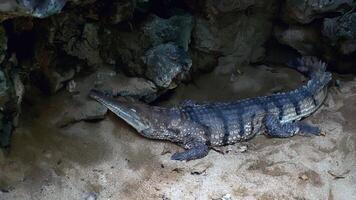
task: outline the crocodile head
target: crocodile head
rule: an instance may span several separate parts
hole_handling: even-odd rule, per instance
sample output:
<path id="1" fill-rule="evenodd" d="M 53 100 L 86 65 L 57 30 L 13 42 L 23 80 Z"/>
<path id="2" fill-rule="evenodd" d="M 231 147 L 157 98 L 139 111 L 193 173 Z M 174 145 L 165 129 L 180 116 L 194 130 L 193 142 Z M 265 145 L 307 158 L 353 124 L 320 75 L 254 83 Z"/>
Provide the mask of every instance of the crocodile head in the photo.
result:
<path id="1" fill-rule="evenodd" d="M 130 125 L 138 132 L 145 137 L 153 139 L 161 139 L 172 140 L 172 131 L 167 127 L 172 127 L 172 123 L 174 126 L 180 120 L 178 115 L 173 109 L 151 106 L 137 102 L 132 102 L 120 101 L 107 96 L 102 93 L 98 91 L 92 90 L 89 94 L 90 97 L 96 100 L 105 106 L 111 111 Z"/>

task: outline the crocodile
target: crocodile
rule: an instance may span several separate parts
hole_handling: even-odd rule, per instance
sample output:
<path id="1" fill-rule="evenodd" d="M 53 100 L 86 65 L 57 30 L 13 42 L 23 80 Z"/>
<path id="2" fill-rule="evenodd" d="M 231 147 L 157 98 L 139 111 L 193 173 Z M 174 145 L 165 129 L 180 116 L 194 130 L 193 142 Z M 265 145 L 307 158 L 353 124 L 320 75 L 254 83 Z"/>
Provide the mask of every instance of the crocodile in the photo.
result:
<path id="1" fill-rule="evenodd" d="M 176 143 L 185 149 L 184 151 L 175 153 L 171 156 L 172 160 L 186 161 L 205 157 L 211 149 L 219 146 L 230 145 L 251 139 L 257 135 L 262 134 L 271 137 L 287 138 L 296 135 L 309 136 L 320 135 L 322 131 L 318 128 L 300 120 L 314 113 L 321 106 L 327 95 L 327 87 L 332 78 L 331 72 L 326 71 L 326 64 L 314 57 L 302 57 L 289 62 L 288 66 L 295 69 L 310 78 L 307 83 L 292 91 L 276 93 L 268 96 L 264 96 L 229 102 L 202 103 L 200 104 L 189 100 L 177 106 L 169 107 L 152 106 L 138 102 L 119 101 L 101 92 L 94 89 L 90 91 L 89 96 L 105 106 L 111 111 L 130 125 L 140 134 L 144 137 L 151 139 L 165 140 Z"/>

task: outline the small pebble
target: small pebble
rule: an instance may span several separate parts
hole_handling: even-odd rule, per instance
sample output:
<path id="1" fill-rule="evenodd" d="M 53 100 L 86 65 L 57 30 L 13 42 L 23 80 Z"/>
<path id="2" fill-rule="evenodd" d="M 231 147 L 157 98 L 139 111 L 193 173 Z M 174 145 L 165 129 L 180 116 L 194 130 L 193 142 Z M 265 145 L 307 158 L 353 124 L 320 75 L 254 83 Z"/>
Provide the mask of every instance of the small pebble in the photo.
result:
<path id="1" fill-rule="evenodd" d="M 247 147 L 245 144 L 244 146 L 240 146 L 238 150 L 238 151 L 242 153 L 246 152 L 248 148 Z"/>
<path id="2" fill-rule="evenodd" d="M 232 200 L 231 194 L 226 194 L 220 199 L 223 200 Z"/>
<path id="3" fill-rule="evenodd" d="M 304 174 L 299 177 L 299 178 L 304 181 L 308 180 L 310 178 L 306 175 Z"/>

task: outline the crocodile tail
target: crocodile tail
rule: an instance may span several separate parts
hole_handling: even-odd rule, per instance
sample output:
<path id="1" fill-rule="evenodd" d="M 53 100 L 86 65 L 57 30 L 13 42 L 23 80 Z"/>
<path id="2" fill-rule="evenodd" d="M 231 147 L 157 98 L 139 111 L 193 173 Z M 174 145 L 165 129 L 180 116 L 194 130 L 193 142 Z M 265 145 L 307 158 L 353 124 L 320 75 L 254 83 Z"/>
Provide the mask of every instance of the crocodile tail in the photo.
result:
<path id="1" fill-rule="evenodd" d="M 308 81 L 307 86 L 309 89 L 309 91 L 314 92 L 312 91 L 316 92 L 319 91 L 327 86 L 327 84 L 331 81 L 332 77 L 332 74 L 329 72 L 325 72 L 323 73 L 317 75 L 319 76 L 314 76 L 313 78 Z"/>
<path id="2" fill-rule="evenodd" d="M 330 82 L 332 78 L 332 74 L 330 72 L 326 71 L 327 64 L 324 62 L 315 57 L 311 56 L 304 56 L 304 57 L 293 60 L 288 63 L 288 66 L 295 69 L 300 72 L 309 77 L 310 79 L 307 84 L 307 87 L 312 91 L 317 91 L 323 88 Z"/>
<path id="3" fill-rule="evenodd" d="M 312 76 L 316 76 L 323 75 L 326 71 L 327 64 L 316 57 L 312 56 L 303 56 L 303 57 L 292 60 L 287 63 L 288 66 L 295 69 L 300 72 L 309 77 L 312 78 Z"/>

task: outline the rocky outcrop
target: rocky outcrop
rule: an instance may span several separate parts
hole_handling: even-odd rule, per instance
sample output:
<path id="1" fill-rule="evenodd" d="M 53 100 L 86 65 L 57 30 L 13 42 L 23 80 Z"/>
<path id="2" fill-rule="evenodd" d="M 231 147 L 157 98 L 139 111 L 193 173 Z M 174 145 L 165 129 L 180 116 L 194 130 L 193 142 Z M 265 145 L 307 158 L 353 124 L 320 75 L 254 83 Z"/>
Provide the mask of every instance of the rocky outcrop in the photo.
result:
<path id="1" fill-rule="evenodd" d="M 50 95 L 63 88 L 79 73 L 84 69 L 96 70 L 104 66 L 111 68 L 116 72 L 120 71 L 130 76 L 138 76 L 151 80 L 160 91 L 173 88 L 186 78 L 193 65 L 190 54 L 199 55 L 206 55 L 212 61 L 228 59 L 236 64 L 261 61 L 265 51 L 263 44 L 271 34 L 272 27 L 271 18 L 275 15 L 276 7 L 275 1 L 243 1 L 239 2 L 229 1 L 205 1 L 201 14 L 194 14 L 180 11 L 174 14 L 174 9 L 170 10 L 171 15 L 167 18 L 162 18 L 150 13 L 149 9 L 161 16 L 158 10 L 152 8 L 156 3 L 151 4 L 147 1 L 140 2 L 132 1 L 76 1 L 72 0 L 67 2 L 67 11 L 40 21 L 35 20 L 30 32 L 35 35 L 34 58 L 28 61 L 20 60 L 20 63 L 32 63 L 31 73 L 34 81 L 43 80 L 46 84 L 36 84 L 41 86 L 46 85 L 45 89 Z M 41 5 L 33 1 L 28 1 L 34 10 L 40 10 L 42 14 L 51 7 L 62 8 L 66 1 L 52 0 L 50 1 L 41 1 Z M 205 67 L 212 67 L 204 63 L 200 67 L 198 61 L 194 69 L 209 71 Z M 134 18 L 137 11 L 146 17 L 139 19 Z M 142 8 L 146 5 L 151 5 L 143 9 Z M 190 44 L 193 39 L 195 44 Z"/>
<path id="2" fill-rule="evenodd" d="M 333 18 L 325 18 L 323 24 L 323 28 L 322 32 L 325 37 L 327 38 L 331 45 L 340 47 L 339 48 L 339 52 L 344 55 L 347 55 L 352 53 L 355 52 L 356 48 L 355 39 L 356 41 L 356 13 L 354 12 L 349 12 L 341 16 Z"/>
<path id="3" fill-rule="evenodd" d="M 241 1 L 235 2 L 226 0 L 224 1 L 206 1 L 205 9 L 203 12 L 206 16 L 199 16 L 197 19 L 193 34 L 193 38 L 194 42 L 192 47 L 200 51 L 207 53 L 220 55 L 219 66 L 225 66 L 224 60 L 229 60 L 230 68 L 234 68 L 235 65 L 257 62 L 263 59 L 265 52 L 263 45 L 270 36 L 272 31 L 272 24 L 271 20 L 276 13 L 276 1 Z"/>
<path id="4" fill-rule="evenodd" d="M 7 20 L 5 19 L 21 16 L 32 16 L 42 18 L 47 17 L 49 16 L 60 12 L 64 6 L 66 4 L 67 0 L 2 0 L 0 3 L 0 21 Z"/>
<path id="5" fill-rule="evenodd" d="M 293 23 L 297 22 L 303 24 L 309 23 L 318 18 L 322 18 L 330 14 L 335 13 L 339 13 L 343 12 L 352 6 L 354 0 L 286 0 L 284 5 L 283 10 L 284 19 Z"/>
<path id="6" fill-rule="evenodd" d="M 180 15 L 174 16 L 168 19 L 163 19 L 157 16 L 152 15 L 145 23 L 142 28 L 145 35 L 148 36 L 151 45 L 154 46 L 169 42 L 174 42 L 178 46 L 182 47 L 186 51 L 188 51 L 189 46 L 191 39 L 191 34 L 193 26 L 193 17 L 189 15 Z"/>
<path id="7" fill-rule="evenodd" d="M 166 19 L 161 18 L 155 15 L 150 15 L 147 19 L 142 22 L 136 30 L 131 29 L 127 30 L 120 29 L 113 27 L 103 27 L 100 38 L 101 44 L 100 54 L 104 63 L 123 70 L 126 73 L 131 76 L 145 76 L 151 80 L 154 78 L 150 75 L 152 70 L 147 61 L 147 55 L 151 54 L 153 49 L 161 49 L 160 54 L 172 54 L 169 48 L 160 48 L 167 44 L 171 43 L 187 52 L 188 51 L 191 35 L 193 20 L 192 16 L 188 15 L 179 15 Z M 165 64 L 175 65 L 175 61 L 167 59 Z M 162 88 L 169 86 L 167 85 L 156 85 Z"/>
<path id="8" fill-rule="evenodd" d="M 356 25 L 355 2 L 350 0 L 328 1 L 318 1 L 310 0 L 306 1 L 292 0 L 287 0 L 282 7 L 282 23 L 275 27 L 274 36 L 277 41 L 294 49 L 297 50 L 300 55 L 316 55 L 328 61 L 330 68 L 336 71 L 344 73 L 356 71 L 355 67 L 353 67 L 354 61 L 354 54 L 356 50 L 356 44 L 355 40 L 356 30 Z"/>
<path id="9" fill-rule="evenodd" d="M 12 57 L 9 60 L 3 61 L 1 65 L 0 76 L 0 105 L 1 109 L 0 114 L 0 147 L 8 147 L 10 144 L 10 140 L 12 133 L 14 129 L 18 124 L 19 118 L 21 111 L 21 105 L 25 90 L 25 89 L 19 74 L 19 66 L 17 66 L 16 58 Z"/>
<path id="10" fill-rule="evenodd" d="M 270 36 L 272 25 L 264 14 L 249 17 L 241 13 L 236 13 L 238 14 L 225 16 L 227 18 L 217 18 L 215 23 L 203 18 L 198 18 L 196 24 L 194 35 L 194 48 L 204 52 L 214 52 L 223 55 L 223 56 L 232 55 L 236 57 L 238 62 L 246 62 L 250 61 L 254 62 L 264 55 L 253 55 L 254 51 L 262 51 L 258 48 L 263 48 L 262 45 L 267 39 Z"/>

